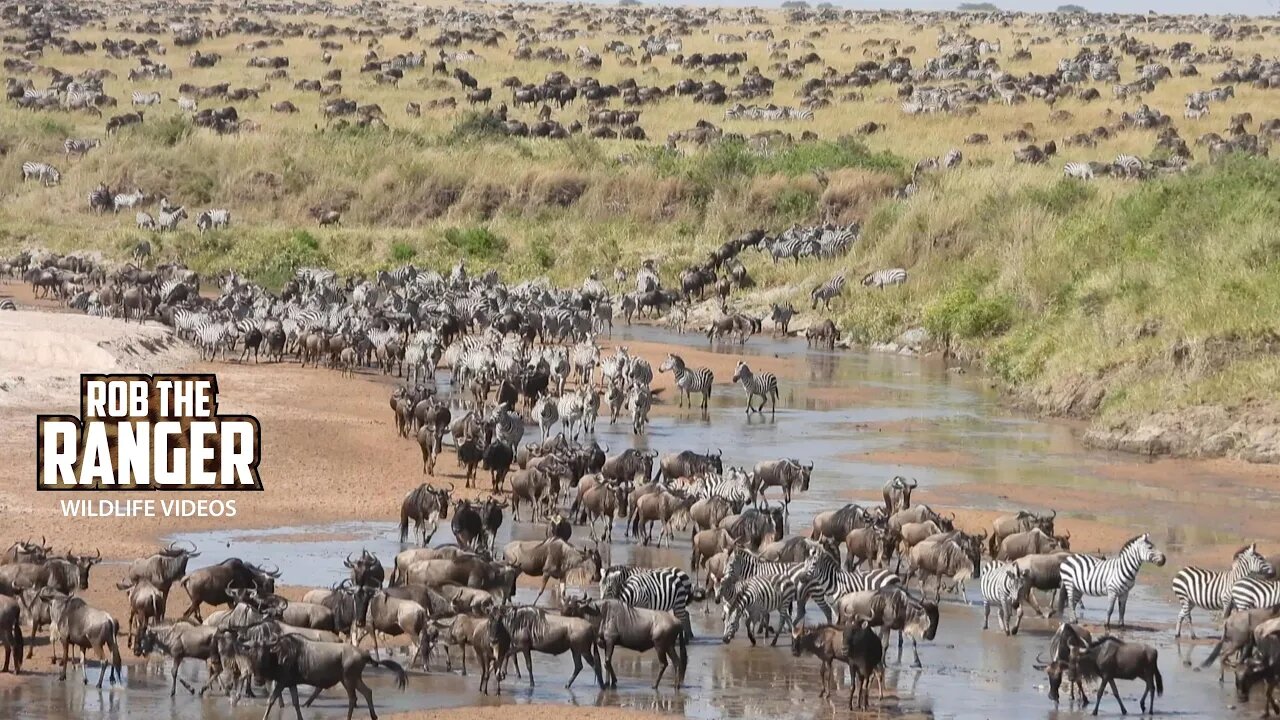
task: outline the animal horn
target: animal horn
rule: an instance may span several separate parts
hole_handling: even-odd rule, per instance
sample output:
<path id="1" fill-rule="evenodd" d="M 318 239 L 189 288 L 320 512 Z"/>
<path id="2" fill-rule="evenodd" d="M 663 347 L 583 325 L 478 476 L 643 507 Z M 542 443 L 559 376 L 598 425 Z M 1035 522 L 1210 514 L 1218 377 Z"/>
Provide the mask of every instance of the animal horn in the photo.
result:
<path id="1" fill-rule="evenodd" d="M 351 559 L 351 553 L 349 553 L 344 561 L 344 566 L 350 568 L 353 566 L 353 562 Z"/>
<path id="2" fill-rule="evenodd" d="M 1056 519 L 1056 515 L 1057 513 L 1056 509 L 1052 509 L 1051 512 L 1051 519 Z"/>
<path id="3" fill-rule="evenodd" d="M 911 480 L 911 486 L 913 489 L 917 487 L 918 487 L 918 481 L 914 476 Z"/>
<path id="4" fill-rule="evenodd" d="M 451 494 L 455 489 L 455 488 L 454 484 L 450 482 L 449 484 L 448 482 L 448 490 Z"/>
<path id="5" fill-rule="evenodd" d="M 95 548 L 95 560 L 101 560 L 102 556 L 100 549 L 101 548 Z"/>

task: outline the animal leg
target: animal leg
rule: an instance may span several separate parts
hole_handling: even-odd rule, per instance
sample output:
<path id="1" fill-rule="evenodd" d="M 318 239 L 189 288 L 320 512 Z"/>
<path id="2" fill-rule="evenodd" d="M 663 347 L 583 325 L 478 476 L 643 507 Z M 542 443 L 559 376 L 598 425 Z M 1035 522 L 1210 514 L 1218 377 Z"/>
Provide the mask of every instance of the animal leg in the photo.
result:
<path id="1" fill-rule="evenodd" d="M 303 707 L 310 708 L 315 700 L 321 693 L 323 689 L 321 688 L 314 688 L 313 692 L 303 704 Z M 349 698 L 351 706 L 353 707 L 355 698 L 353 689 L 348 689 Z"/>
<path id="2" fill-rule="evenodd" d="M 290 686 L 289 690 L 294 708 L 297 716 L 297 720 L 303 720 L 301 709 L 299 703 L 299 698 L 297 688 L 296 686 Z"/>
<path id="3" fill-rule="evenodd" d="M 1119 612 L 1119 625 L 1122 629 L 1126 625 L 1125 620 L 1127 601 L 1127 593 L 1118 597 Z"/>
<path id="4" fill-rule="evenodd" d="M 374 709 L 372 691 L 364 682 L 361 677 L 358 684 L 358 688 L 365 699 L 370 715 L 371 720 L 377 720 L 377 716 Z M 348 720 L 351 720 L 351 716 L 353 708 L 349 709 Z"/>

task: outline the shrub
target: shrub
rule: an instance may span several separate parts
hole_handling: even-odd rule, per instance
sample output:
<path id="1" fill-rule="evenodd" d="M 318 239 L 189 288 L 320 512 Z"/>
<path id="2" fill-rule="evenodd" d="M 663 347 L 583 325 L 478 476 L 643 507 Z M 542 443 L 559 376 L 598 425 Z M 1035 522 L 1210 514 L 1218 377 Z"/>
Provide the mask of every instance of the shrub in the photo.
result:
<path id="1" fill-rule="evenodd" d="M 1009 329 L 1013 322 L 1013 301 L 1005 295 L 982 295 L 973 286 L 965 285 L 953 289 L 925 306 L 923 313 L 924 325 L 934 337 L 967 339 L 998 335 Z"/>
<path id="2" fill-rule="evenodd" d="M 474 227 L 465 229 L 453 228 L 445 230 L 444 237 L 447 243 L 472 258 L 487 260 L 495 259 L 507 250 L 508 244 L 506 240 L 483 227 Z"/>
<path id="3" fill-rule="evenodd" d="M 413 259 L 417 254 L 417 249 L 405 241 L 396 241 L 392 243 L 390 256 L 392 261 L 398 263 L 406 263 Z"/>
<path id="4" fill-rule="evenodd" d="M 1027 194 L 1031 201 L 1041 206 L 1048 211 L 1058 215 L 1066 215 L 1070 213 L 1093 199 L 1096 193 L 1092 188 L 1081 182 L 1069 179 L 1061 179 L 1046 187 L 1039 187 L 1028 189 Z"/>
<path id="5" fill-rule="evenodd" d="M 142 123 L 140 130 L 151 142 L 167 147 L 172 147 L 191 135 L 195 128 L 188 118 L 182 115 L 172 115 L 153 122 Z"/>
<path id="6" fill-rule="evenodd" d="M 549 270 L 555 266 L 556 262 L 556 255 L 549 241 L 545 238 L 536 238 L 530 242 L 529 248 L 531 257 L 535 266 L 544 271 Z"/>

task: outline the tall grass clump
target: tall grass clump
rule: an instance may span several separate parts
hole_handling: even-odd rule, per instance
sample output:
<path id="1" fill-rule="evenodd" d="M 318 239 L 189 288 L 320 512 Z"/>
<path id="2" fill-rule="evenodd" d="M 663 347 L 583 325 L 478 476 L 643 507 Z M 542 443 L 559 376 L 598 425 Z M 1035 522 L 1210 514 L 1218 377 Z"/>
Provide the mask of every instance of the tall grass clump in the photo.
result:
<path id="1" fill-rule="evenodd" d="M 508 244 L 506 240 L 492 232 L 487 228 L 478 226 L 467 228 L 450 228 L 444 231 L 445 242 L 471 259 L 490 261 L 498 259 L 508 248 Z"/>

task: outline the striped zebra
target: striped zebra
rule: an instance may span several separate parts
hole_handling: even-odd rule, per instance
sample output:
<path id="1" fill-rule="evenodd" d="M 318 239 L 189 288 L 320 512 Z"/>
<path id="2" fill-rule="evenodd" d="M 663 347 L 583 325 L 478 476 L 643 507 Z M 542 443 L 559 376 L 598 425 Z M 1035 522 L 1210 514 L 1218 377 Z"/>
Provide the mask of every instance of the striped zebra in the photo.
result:
<path id="1" fill-rule="evenodd" d="M 57 185 L 60 183 L 61 174 L 56 168 L 49 164 L 41 162 L 28 161 L 23 163 L 21 167 L 23 183 L 30 180 L 38 180 L 42 185 L 47 187 Z"/>
<path id="2" fill-rule="evenodd" d="M 525 430 L 524 422 L 519 412 L 514 411 L 504 406 L 499 406 L 495 411 L 492 419 L 494 423 L 494 434 L 496 439 L 506 443 L 513 448 L 519 447 L 519 444 L 523 437 Z"/>
<path id="3" fill-rule="evenodd" d="M 846 277 L 844 272 L 840 272 L 829 280 L 813 289 L 810 294 L 812 303 L 811 309 L 815 309 L 820 300 L 824 305 L 824 310 L 829 310 L 831 300 L 840 296 L 846 284 Z"/>
<path id="4" fill-rule="evenodd" d="M 1227 614 L 1238 611 L 1269 607 L 1280 605 L 1280 582 L 1271 581 L 1254 577 L 1246 577 L 1236 582 L 1230 589 L 1231 598 L 1229 606 L 1223 611 Z"/>
<path id="5" fill-rule="evenodd" d="M 155 222 L 156 229 L 160 231 L 171 231 L 175 230 L 180 220 L 187 217 L 185 209 L 181 207 L 171 210 L 161 210 L 158 217 Z"/>
<path id="6" fill-rule="evenodd" d="M 533 417 L 537 420 L 541 433 L 541 441 L 545 443 L 551 429 L 560 418 L 556 399 L 548 396 L 544 396 L 538 400 L 533 409 Z"/>
<path id="7" fill-rule="evenodd" d="M 1165 556 L 1155 548 L 1148 534 L 1144 534 L 1127 541 L 1115 558 L 1105 559 L 1083 554 L 1073 554 L 1063 559 L 1060 569 L 1061 579 L 1061 593 L 1059 597 L 1059 605 L 1069 604 L 1072 616 L 1071 622 L 1078 622 L 1078 607 L 1083 596 L 1110 597 L 1110 602 L 1105 627 L 1109 629 L 1112 615 L 1118 603 L 1119 615 L 1119 625 L 1123 627 L 1128 595 L 1135 583 L 1142 564 L 1147 561 L 1161 567 L 1165 561 Z"/>
<path id="8" fill-rule="evenodd" d="M 769 632 L 768 622 L 771 612 L 779 612 L 779 620 L 771 645 L 775 646 L 785 624 L 789 628 L 794 628 L 796 620 L 797 585 L 787 582 L 778 583 L 776 578 L 756 576 L 745 580 L 739 585 L 736 593 L 729 597 L 724 617 L 723 643 L 729 643 L 733 638 L 745 617 L 747 636 L 752 645 L 757 644 L 751 627 L 757 623 L 764 627 L 766 637 Z"/>
<path id="9" fill-rule="evenodd" d="M 900 285 L 904 284 L 907 280 L 907 271 L 902 268 L 891 268 L 872 272 L 867 274 L 862 281 L 862 285 L 869 287 L 884 288 L 889 286 Z"/>
<path id="10" fill-rule="evenodd" d="M 601 405 L 601 396 L 599 391 L 588 383 L 578 387 L 578 394 L 581 401 L 583 410 L 582 419 L 583 434 L 594 434 Z"/>
<path id="11" fill-rule="evenodd" d="M 1146 168 L 1144 161 L 1136 156 L 1125 154 L 1120 154 L 1114 159 L 1112 164 L 1118 173 L 1124 176 L 1131 177 L 1140 177 Z"/>
<path id="12" fill-rule="evenodd" d="M 11 299 L 6 298 L 4 299 L 0 299 L 0 311 L 16 311 L 17 307 L 16 303 Z"/>
<path id="13" fill-rule="evenodd" d="M 772 373 L 766 372 L 754 373 L 744 361 L 739 361 L 737 365 L 731 381 L 742 385 L 747 397 L 747 413 L 757 412 L 762 413 L 766 402 L 771 402 L 771 415 L 776 414 L 776 404 L 779 393 L 777 377 Z M 753 401 L 756 396 L 761 397 L 760 408 L 753 407 Z"/>
<path id="14" fill-rule="evenodd" d="M 1257 552 L 1256 543 L 1238 550 L 1233 557 L 1231 569 L 1225 572 L 1216 572 L 1197 567 L 1185 567 L 1176 574 L 1172 581 L 1172 589 L 1181 604 L 1174 637 L 1180 637 L 1182 626 L 1185 621 L 1194 640 L 1195 634 L 1191 618 L 1191 610 L 1196 607 L 1214 610 L 1223 610 L 1232 605 L 1232 590 L 1239 580 L 1253 576 L 1274 577 L 1275 570 L 1263 555 Z"/>
<path id="15" fill-rule="evenodd" d="M 197 217 L 196 222 L 196 226 L 199 231 L 204 232 L 216 228 L 225 228 L 229 225 L 230 219 L 230 211 L 226 209 L 212 209 L 201 212 Z"/>
<path id="16" fill-rule="evenodd" d="M 812 596 L 826 614 L 827 622 L 831 620 L 830 606 L 848 593 L 877 590 L 891 585 L 903 583 L 901 577 L 891 571 L 882 569 L 849 572 L 840 568 L 838 556 L 817 545 L 811 548 L 809 558 L 804 564 L 807 581 L 804 585 L 805 592 L 797 609 L 797 618 L 802 617 L 809 597 Z"/>
<path id="17" fill-rule="evenodd" d="M 717 497 L 727 501 L 736 514 L 753 501 L 754 497 L 747 475 L 737 468 L 730 468 L 726 474 L 712 474 L 699 477 L 688 487 L 688 492 L 699 499 Z"/>
<path id="18" fill-rule="evenodd" d="M 702 395 L 701 410 L 707 411 L 714 381 L 714 373 L 709 369 L 704 367 L 698 368 L 688 368 L 681 356 L 674 354 L 668 354 L 667 358 L 659 368 L 659 372 L 672 372 L 678 392 L 679 407 L 683 407 L 686 400 L 692 408 L 691 394 L 697 393 Z"/>
<path id="19" fill-rule="evenodd" d="M 632 416 L 633 434 L 638 435 L 645 433 L 645 428 L 649 421 L 649 414 L 652 404 L 652 393 L 647 386 L 636 385 L 632 390 L 627 400 L 630 404 L 632 409 Z"/>
<path id="20" fill-rule="evenodd" d="M 138 229 L 143 229 L 154 230 L 156 227 L 156 221 L 149 213 L 143 212 L 137 212 L 135 215 L 135 221 Z"/>
<path id="21" fill-rule="evenodd" d="M 155 91 L 151 92 L 133 91 L 131 97 L 133 106 L 152 106 L 161 103 L 161 94 Z"/>
<path id="22" fill-rule="evenodd" d="M 1085 180 L 1093 180 L 1095 176 L 1092 166 L 1088 163 L 1084 162 L 1067 162 L 1064 167 L 1064 177 Z"/>
<path id="23" fill-rule="evenodd" d="M 198 103 L 195 99 L 184 96 L 180 96 L 174 100 L 181 111 L 195 113 L 198 109 Z"/>
<path id="24" fill-rule="evenodd" d="M 580 431 L 580 424 L 583 418 L 584 411 L 581 397 L 576 393 L 567 393 L 559 397 L 556 401 L 556 408 L 565 433 L 571 441 L 576 441 Z"/>
<path id="25" fill-rule="evenodd" d="M 602 599 L 613 598 L 633 607 L 672 612 L 682 625 L 687 642 L 694 637 L 687 607 L 693 598 L 693 584 L 689 575 L 681 568 L 669 567 L 648 569 L 621 565 L 615 565 L 604 569 L 601 577 L 600 588 Z"/>
<path id="26" fill-rule="evenodd" d="M 104 212 L 108 210 L 114 210 L 114 200 L 113 195 L 109 189 L 104 183 L 100 183 L 96 188 L 88 193 L 87 198 L 91 210 L 98 212 Z"/>
<path id="27" fill-rule="evenodd" d="M 66 138 L 63 143 L 64 151 L 64 155 L 68 157 L 74 155 L 83 157 L 90 150 L 100 146 L 100 139 L 84 139 Z"/>
<path id="28" fill-rule="evenodd" d="M 657 274 L 651 267 L 645 266 L 638 271 L 635 276 L 637 292 L 643 294 L 660 288 L 660 280 Z"/>
<path id="29" fill-rule="evenodd" d="M 815 115 L 813 110 L 810 108 L 788 108 L 787 113 L 789 119 L 794 120 L 810 121 L 814 120 Z"/>
<path id="30" fill-rule="evenodd" d="M 134 192 L 130 193 L 117 193 L 113 198 L 113 206 L 117 212 L 121 209 L 130 209 L 135 207 L 142 203 L 148 196 L 139 189 L 135 188 Z"/>
<path id="31" fill-rule="evenodd" d="M 989 629 L 989 617 L 992 606 L 996 607 L 1001 628 L 1006 635 L 1017 635 L 1023 616 L 1022 601 L 1029 589 L 1030 569 L 1019 569 L 1013 562 L 992 562 L 981 570 L 980 588 L 983 598 L 984 620 L 983 630 Z"/>
<path id="32" fill-rule="evenodd" d="M 227 341 L 230 335 L 230 328 L 229 323 L 207 320 L 194 327 L 194 340 L 200 351 L 200 357 L 203 361 L 207 353 L 209 362 L 216 359 L 216 355 L 219 350 L 225 351 Z"/>
<path id="33" fill-rule="evenodd" d="M 737 546 L 730 552 L 721 584 L 721 593 L 723 598 L 730 600 L 741 593 L 741 585 L 753 579 L 764 579 L 776 585 L 790 585 L 795 588 L 796 598 L 806 599 L 812 596 L 829 619 L 833 615 L 824 592 L 814 592 L 814 587 L 820 580 L 813 572 L 809 561 L 801 562 L 774 562 L 761 560 L 759 555 L 744 547 Z M 804 604 L 795 609 L 796 618 L 803 616 Z"/>
<path id="34" fill-rule="evenodd" d="M 953 148 L 946 153 L 942 160 L 943 167 L 949 169 L 956 167 L 963 161 L 963 153 L 957 148 Z"/>
<path id="35" fill-rule="evenodd" d="M 637 387 L 642 387 L 647 390 L 652 385 L 653 375 L 652 368 L 648 361 L 639 357 L 630 358 L 630 365 L 627 371 L 628 386 L 633 389 Z"/>

